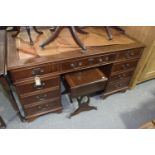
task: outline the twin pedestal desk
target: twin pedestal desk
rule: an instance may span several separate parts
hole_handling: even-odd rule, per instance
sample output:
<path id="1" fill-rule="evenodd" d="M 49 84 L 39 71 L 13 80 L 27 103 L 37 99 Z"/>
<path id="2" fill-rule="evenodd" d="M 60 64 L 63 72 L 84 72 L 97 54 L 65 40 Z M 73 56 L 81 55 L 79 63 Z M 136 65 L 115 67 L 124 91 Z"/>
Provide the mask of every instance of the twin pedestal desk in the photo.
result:
<path id="1" fill-rule="evenodd" d="M 112 40 L 107 40 L 105 31 L 97 27 L 93 28 L 86 28 L 86 31 L 90 33 L 84 36 L 80 34 L 78 35 L 87 48 L 87 51 L 83 51 L 79 48 L 75 44 L 71 37 L 65 29 L 58 39 L 43 49 L 40 48 L 39 45 L 48 35 L 49 31 L 45 29 L 43 35 L 38 36 L 34 35 L 35 44 L 33 46 L 28 45 L 29 41 L 26 37 L 25 32 L 21 33 L 18 38 L 14 39 L 11 32 L 8 33 L 6 38 L 7 46 L 7 66 L 8 78 L 10 79 L 11 87 L 14 87 L 17 95 L 19 99 L 24 115 L 22 115 L 19 109 L 19 105 L 14 105 L 20 117 L 25 120 L 32 120 L 38 116 L 52 112 L 61 112 L 62 108 L 61 101 L 61 77 L 67 73 L 78 71 L 91 68 L 98 68 L 105 74 L 108 79 L 105 88 L 102 92 L 102 96 L 105 97 L 114 93 L 127 90 L 130 82 L 142 53 L 144 46 L 140 43 L 116 30 L 112 30 L 113 38 Z M 36 77 L 40 79 L 41 84 L 39 87 L 35 85 L 35 79 Z M 16 100 L 14 103 L 16 104 Z"/>

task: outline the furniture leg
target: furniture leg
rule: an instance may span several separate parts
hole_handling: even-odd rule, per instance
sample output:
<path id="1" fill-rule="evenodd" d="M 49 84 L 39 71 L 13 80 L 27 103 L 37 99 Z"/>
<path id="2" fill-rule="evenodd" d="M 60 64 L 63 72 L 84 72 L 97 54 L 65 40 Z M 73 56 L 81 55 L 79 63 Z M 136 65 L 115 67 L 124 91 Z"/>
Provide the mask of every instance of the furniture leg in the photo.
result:
<path id="1" fill-rule="evenodd" d="M 107 26 L 105 26 L 106 33 L 107 33 L 109 41 L 110 40 L 112 40 L 112 35 L 109 27 Z"/>
<path id="2" fill-rule="evenodd" d="M 88 32 L 83 31 L 80 27 L 76 26 L 75 27 L 76 31 L 79 33 L 84 34 L 88 34 Z"/>
<path id="3" fill-rule="evenodd" d="M 16 33 L 12 35 L 12 37 L 16 37 L 20 32 L 20 26 L 17 26 L 17 32 Z"/>
<path id="4" fill-rule="evenodd" d="M 78 109 L 77 109 L 72 113 L 70 114 L 68 118 L 72 118 L 71 117 L 76 115 L 82 112 L 87 111 L 93 110 L 97 110 L 97 107 L 93 106 L 91 106 L 89 105 L 90 99 L 87 95 L 87 99 L 88 98 L 86 102 L 82 102 L 82 100 L 83 100 L 85 96 L 81 96 L 80 98 L 77 98 L 78 104 L 79 105 Z"/>
<path id="5" fill-rule="evenodd" d="M 33 46 L 33 41 L 31 36 L 30 27 L 28 26 L 26 26 L 26 30 L 28 34 L 31 46 L 32 44 Z"/>
<path id="6" fill-rule="evenodd" d="M 86 50 L 87 49 L 80 40 L 76 33 L 76 30 L 74 26 L 69 27 L 70 29 L 70 31 L 73 37 L 75 42 L 84 50 Z"/>
<path id="7" fill-rule="evenodd" d="M 34 31 L 39 34 L 43 34 L 44 33 L 40 31 L 35 27 L 37 26 L 33 26 Z"/>
<path id="8" fill-rule="evenodd" d="M 63 27 L 60 26 L 56 27 L 56 28 L 54 32 L 51 36 L 52 37 L 50 37 L 44 42 L 39 46 L 42 48 L 43 48 L 48 44 L 55 40 L 58 36 L 61 31 L 62 31 Z"/>

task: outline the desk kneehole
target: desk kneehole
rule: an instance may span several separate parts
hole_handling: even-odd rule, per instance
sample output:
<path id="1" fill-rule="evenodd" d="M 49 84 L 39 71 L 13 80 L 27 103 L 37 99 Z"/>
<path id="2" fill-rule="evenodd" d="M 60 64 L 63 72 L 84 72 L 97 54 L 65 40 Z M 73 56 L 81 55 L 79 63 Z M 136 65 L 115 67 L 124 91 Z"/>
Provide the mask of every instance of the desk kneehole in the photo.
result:
<path id="1" fill-rule="evenodd" d="M 79 113 L 82 111 L 86 111 L 94 109 L 97 107 L 89 106 L 89 100 L 90 102 L 89 95 L 91 94 L 100 91 L 104 91 L 107 80 L 108 80 L 104 73 L 102 72 L 97 68 L 92 68 L 94 69 L 89 69 L 77 72 L 69 73 L 64 75 L 64 79 L 66 88 L 71 98 L 76 98 L 78 102 L 79 108 L 75 111 L 72 113 L 71 113 L 69 117 L 70 117 Z M 84 97 L 87 97 L 87 101 L 83 101 Z"/>

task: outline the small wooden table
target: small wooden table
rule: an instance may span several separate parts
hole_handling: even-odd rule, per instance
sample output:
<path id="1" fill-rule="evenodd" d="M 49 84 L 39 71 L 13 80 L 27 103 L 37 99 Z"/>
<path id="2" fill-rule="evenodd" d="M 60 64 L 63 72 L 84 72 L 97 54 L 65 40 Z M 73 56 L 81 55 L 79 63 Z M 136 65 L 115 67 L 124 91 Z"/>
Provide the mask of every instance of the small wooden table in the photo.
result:
<path id="1" fill-rule="evenodd" d="M 83 111 L 87 111 L 95 109 L 96 111 L 97 109 L 97 108 L 89 105 L 90 100 L 89 95 L 98 91 L 104 91 L 105 85 L 108 79 L 106 77 L 103 72 L 98 69 L 99 68 L 95 68 L 93 69 L 89 69 L 81 71 L 70 73 L 66 74 L 64 77 L 66 84 L 66 88 L 68 89 L 71 101 L 72 101 L 72 98 L 76 98 L 78 102 L 78 109 L 74 111 L 74 112 L 70 114 L 69 118 Z M 86 101 L 85 99 L 86 97 Z"/>

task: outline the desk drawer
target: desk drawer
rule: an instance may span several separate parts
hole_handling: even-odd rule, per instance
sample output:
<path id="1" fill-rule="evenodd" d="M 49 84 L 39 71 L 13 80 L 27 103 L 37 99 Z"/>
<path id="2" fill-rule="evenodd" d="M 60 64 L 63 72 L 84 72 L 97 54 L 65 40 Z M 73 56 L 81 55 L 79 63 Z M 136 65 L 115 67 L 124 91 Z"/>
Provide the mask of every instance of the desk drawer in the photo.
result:
<path id="1" fill-rule="evenodd" d="M 109 54 L 96 56 L 94 58 L 94 56 L 83 59 L 73 60 L 69 60 L 62 63 L 62 72 L 71 71 L 82 68 L 92 66 L 100 65 L 102 64 L 111 62 L 115 60 L 115 56 L 117 56 L 113 53 Z"/>
<path id="2" fill-rule="evenodd" d="M 136 49 L 133 49 L 119 52 L 118 55 L 118 57 L 116 58 L 121 59 L 127 59 L 138 58 L 142 55 L 141 54 L 142 49 L 138 49 L 140 48 Z"/>
<path id="3" fill-rule="evenodd" d="M 31 117 L 40 115 L 45 114 L 49 112 L 56 111 L 56 110 L 60 110 L 62 107 L 60 101 L 60 99 L 57 99 L 56 97 L 56 99 L 46 102 L 43 103 L 33 107 L 25 109 L 24 111 L 26 116 Z"/>
<path id="4" fill-rule="evenodd" d="M 27 78 L 33 77 L 37 75 L 43 75 L 51 73 L 53 73 L 53 74 L 59 71 L 59 65 L 57 64 L 51 63 L 47 63 L 49 64 L 40 65 L 35 67 L 25 68 L 15 70 L 11 70 L 10 73 L 11 76 L 13 81 L 15 82 L 21 80 L 23 80 Z"/>
<path id="5" fill-rule="evenodd" d="M 51 77 L 53 78 L 49 77 L 43 77 L 45 78 L 41 78 L 41 86 L 37 86 L 36 87 L 35 82 L 36 81 L 32 80 L 28 82 L 24 82 L 20 84 L 17 84 L 16 87 L 17 91 L 20 96 L 24 94 L 29 93 L 40 91 L 45 89 L 54 87 L 59 86 L 60 86 L 60 81 L 59 77 Z"/>
<path id="6" fill-rule="evenodd" d="M 123 72 L 123 73 L 111 76 L 109 79 L 110 82 L 120 81 L 126 79 L 127 78 L 131 78 L 132 74 L 133 76 L 133 71 L 128 71 L 130 72 Z"/>
<path id="7" fill-rule="evenodd" d="M 81 59 L 79 60 L 70 60 L 66 61 L 63 63 L 62 64 L 62 72 L 75 70 L 86 66 L 88 65 L 87 60 L 88 59 Z"/>
<path id="8" fill-rule="evenodd" d="M 34 103 L 44 101 L 55 98 L 56 97 L 60 97 L 60 91 L 59 87 L 53 90 L 48 91 L 50 90 L 46 91 L 48 92 L 44 91 L 44 92 L 39 94 L 26 97 L 22 98 L 20 98 L 21 103 L 25 106 L 24 107 L 31 105 Z"/>
<path id="9" fill-rule="evenodd" d="M 115 54 L 105 54 L 107 55 L 102 55 L 95 57 L 91 57 L 87 59 L 88 63 L 88 65 L 93 66 L 91 65 L 102 64 L 111 62 L 115 60 Z"/>
<path id="10" fill-rule="evenodd" d="M 128 87 L 130 81 L 129 77 L 128 79 L 125 79 L 125 80 L 114 83 L 111 83 L 111 82 L 107 85 L 106 92 L 109 92 L 118 90 L 122 88 Z"/>
<path id="11" fill-rule="evenodd" d="M 118 72 L 130 70 L 135 68 L 137 64 L 138 60 L 134 60 L 130 61 L 122 62 L 114 64 L 112 70 L 112 74 Z"/>

